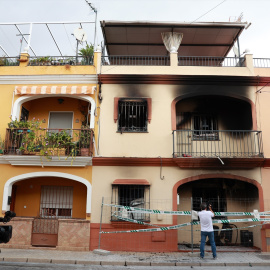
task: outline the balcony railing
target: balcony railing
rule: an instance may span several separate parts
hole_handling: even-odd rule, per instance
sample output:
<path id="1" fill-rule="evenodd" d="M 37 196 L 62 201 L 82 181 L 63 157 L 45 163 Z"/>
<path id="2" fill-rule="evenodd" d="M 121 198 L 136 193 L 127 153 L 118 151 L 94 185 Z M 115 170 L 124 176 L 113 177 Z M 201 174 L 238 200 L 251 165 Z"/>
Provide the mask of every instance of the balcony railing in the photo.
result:
<path id="1" fill-rule="evenodd" d="M 204 57 L 196 56 L 179 56 L 178 59 L 178 65 L 181 66 L 200 66 L 219 67 L 243 67 L 244 65 L 244 58 L 226 57 L 210 57 L 202 56 Z"/>
<path id="2" fill-rule="evenodd" d="M 74 157 L 79 156 L 92 156 L 93 152 L 93 131 L 89 129 L 45 129 L 39 128 L 35 129 L 19 128 L 9 128 L 6 130 L 5 145 L 4 154 L 7 155 L 39 155 L 44 156 L 51 159 L 51 157 L 55 155 L 60 156 L 70 156 Z"/>
<path id="3" fill-rule="evenodd" d="M 198 158 L 205 157 L 217 157 L 244 158 L 259 158 L 263 157 L 262 136 L 261 131 L 230 130 L 213 130 L 209 131 L 201 130 L 173 130 L 173 157 L 194 157 Z"/>
<path id="4" fill-rule="evenodd" d="M 19 63 L 19 58 L 17 57 L 0 57 L 0 66 L 19 66 L 20 62 Z"/>
<path id="5" fill-rule="evenodd" d="M 93 65 L 93 57 L 71 56 L 64 56 L 58 57 L 60 56 L 56 56 L 48 57 L 50 56 L 47 56 L 43 57 L 30 57 L 28 66 L 53 66 L 70 65 L 74 66 L 75 65 Z"/>
<path id="6" fill-rule="evenodd" d="M 111 65 L 130 66 L 170 66 L 170 57 L 168 56 L 103 56 L 102 59 L 102 65 Z"/>
<path id="7" fill-rule="evenodd" d="M 253 66 L 256 68 L 270 68 L 270 58 L 253 58 Z"/>

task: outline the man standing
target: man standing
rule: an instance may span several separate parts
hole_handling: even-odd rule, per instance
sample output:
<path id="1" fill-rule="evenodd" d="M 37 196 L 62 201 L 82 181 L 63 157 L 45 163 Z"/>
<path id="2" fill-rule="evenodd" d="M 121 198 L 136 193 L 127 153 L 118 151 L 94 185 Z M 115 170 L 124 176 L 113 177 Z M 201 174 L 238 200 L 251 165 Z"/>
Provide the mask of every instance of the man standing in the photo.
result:
<path id="1" fill-rule="evenodd" d="M 212 219 L 215 215 L 212 209 L 212 206 L 210 205 L 208 206 L 210 211 L 207 211 L 207 205 L 206 203 L 202 203 L 201 206 L 201 210 L 198 214 L 198 215 L 200 219 L 201 229 L 201 235 L 200 254 L 200 258 L 203 259 L 204 257 L 204 251 L 206 239 L 207 235 L 208 236 L 212 251 L 213 257 L 215 260 L 217 256 L 216 253 L 216 247 L 214 239 L 214 233 L 213 228 Z"/>

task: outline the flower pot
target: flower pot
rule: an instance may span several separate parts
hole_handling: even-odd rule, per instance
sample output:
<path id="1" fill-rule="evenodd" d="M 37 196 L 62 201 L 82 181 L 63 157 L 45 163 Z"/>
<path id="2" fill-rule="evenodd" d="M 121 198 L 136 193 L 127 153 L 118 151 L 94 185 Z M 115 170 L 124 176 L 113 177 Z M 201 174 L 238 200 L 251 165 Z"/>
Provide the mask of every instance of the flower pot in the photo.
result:
<path id="1" fill-rule="evenodd" d="M 90 153 L 89 149 L 90 148 L 81 148 L 81 156 L 89 156 L 89 151 Z"/>

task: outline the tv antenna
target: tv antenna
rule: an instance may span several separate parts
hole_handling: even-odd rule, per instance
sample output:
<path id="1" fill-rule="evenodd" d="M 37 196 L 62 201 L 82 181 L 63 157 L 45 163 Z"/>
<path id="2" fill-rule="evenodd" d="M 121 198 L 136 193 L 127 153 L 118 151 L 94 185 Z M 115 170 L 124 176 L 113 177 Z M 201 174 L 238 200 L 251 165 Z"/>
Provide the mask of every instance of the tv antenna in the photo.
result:
<path id="1" fill-rule="evenodd" d="M 87 36 L 85 31 L 81 28 L 77 28 L 79 29 L 75 29 L 73 34 L 77 41 L 76 52 L 76 61 L 77 63 L 78 53 L 78 49 L 79 43 L 81 43 L 87 40 Z"/>
<path id="2" fill-rule="evenodd" d="M 240 23 L 242 21 L 243 17 L 243 12 L 241 12 L 241 13 L 237 19 L 237 20 L 235 21 Z"/>
<path id="3" fill-rule="evenodd" d="M 29 34 L 25 34 L 19 33 L 21 34 L 16 34 L 16 36 L 21 36 L 22 38 L 20 40 L 20 47 L 19 56 L 22 50 L 22 45 L 24 38 L 25 35 L 31 35 Z"/>
<path id="4" fill-rule="evenodd" d="M 96 45 L 96 37 L 97 29 L 96 31 L 97 19 L 97 10 L 92 3 L 89 2 L 89 0 L 85 0 L 87 4 L 88 4 L 90 8 L 95 14 L 95 26 L 94 41 L 94 49 Z"/>

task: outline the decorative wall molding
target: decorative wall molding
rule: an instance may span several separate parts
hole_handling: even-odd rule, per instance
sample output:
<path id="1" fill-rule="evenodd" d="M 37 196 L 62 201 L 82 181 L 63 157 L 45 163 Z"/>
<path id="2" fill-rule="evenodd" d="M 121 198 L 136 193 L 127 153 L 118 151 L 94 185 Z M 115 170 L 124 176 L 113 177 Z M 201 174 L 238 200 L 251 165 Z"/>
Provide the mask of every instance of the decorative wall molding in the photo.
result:
<path id="1" fill-rule="evenodd" d="M 222 158 L 224 165 L 222 165 L 218 158 L 196 158 L 189 157 L 185 158 L 162 158 L 162 167 L 170 167 L 189 168 L 195 168 L 214 169 L 218 170 L 223 169 L 228 169 L 264 167 L 264 164 L 270 164 L 270 162 L 266 163 L 267 160 L 264 158 Z M 122 157 L 93 157 L 93 166 L 140 166 L 144 167 L 149 166 L 158 167 L 156 166 L 161 166 L 161 161 L 160 157 L 156 158 L 144 158 Z"/>
<path id="2" fill-rule="evenodd" d="M 98 80 L 98 79 L 97 75 L 3 75 L 1 76 L 0 77 L 0 84 L 53 84 L 64 84 L 62 83 L 69 84 L 97 84 Z"/>
<path id="3" fill-rule="evenodd" d="M 60 156 L 60 157 L 57 156 L 53 156 L 51 161 L 48 160 L 44 157 L 36 155 L 2 155 L 4 156 L 0 156 L 0 164 L 9 164 L 15 166 L 28 166 L 49 167 L 81 167 L 92 166 L 92 157 L 75 157 L 73 162 L 71 157 Z"/>

